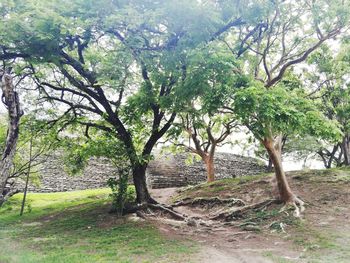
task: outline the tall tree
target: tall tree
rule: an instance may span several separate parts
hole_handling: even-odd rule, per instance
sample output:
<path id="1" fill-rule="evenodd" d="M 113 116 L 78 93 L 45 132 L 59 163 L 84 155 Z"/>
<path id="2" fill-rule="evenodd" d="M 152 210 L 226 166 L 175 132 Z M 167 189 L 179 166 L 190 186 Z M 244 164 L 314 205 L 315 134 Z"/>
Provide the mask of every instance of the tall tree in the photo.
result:
<path id="1" fill-rule="evenodd" d="M 256 16 L 251 18 L 249 26 L 243 25 L 237 30 L 233 30 L 223 41 L 233 55 L 245 60 L 246 64 L 242 70 L 243 74 L 250 74 L 259 85 L 254 84 L 255 88 L 260 88 L 262 92 L 269 92 L 273 94 L 275 89 L 287 73 L 291 71 L 291 68 L 303 62 L 316 50 L 323 44 L 345 32 L 349 26 L 349 1 L 284 1 L 251 1 L 247 9 L 254 9 Z M 281 200 L 287 203 L 301 202 L 294 195 L 289 186 L 283 170 L 281 154 L 281 145 L 284 130 L 274 129 L 275 124 L 271 123 L 266 126 L 259 124 L 254 119 L 254 114 L 250 113 L 253 119 L 245 120 L 247 127 L 251 129 L 267 150 L 274 167 Z M 264 136 L 256 134 L 256 125 L 264 130 Z M 275 99 L 284 100 L 282 95 L 270 100 L 276 100 L 276 109 L 279 102 Z M 281 84 L 276 92 L 280 94 L 280 89 L 285 86 Z M 248 89 L 247 92 L 255 93 L 255 89 Z M 246 92 L 245 96 L 250 95 Z"/>
<path id="2" fill-rule="evenodd" d="M 310 90 L 309 97 L 315 99 L 321 99 L 323 103 L 321 109 L 329 119 L 333 119 L 339 122 L 343 135 L 342 141 L 333 145 L 328 145 L 315 149 L 322 160 L 326 168 L 330 168 L 333 166 L 350 166 L 350 129 L 349 124 L 350 102 L 350 90 L 348 80 L 348 76 L 350 72 L 349 44 L 343 43 L 337 52 L 332 51 L 328 46 L 324 46 L 317 52 L 312 55 L 309 60 L 309 64 L 313 69 L 303 74 L 306 82 Z"/>
<path id="3" fill-rule="evenodd" d="M 19 128 L 20 118 L 22 117 L 23 113 L 20 106 L 19 98 L 14 85 L 12 81 L 12 76 L 7 72 L 2 72 L 0 75 L 2 80 L 1 84 L 2 96 L 2 101 L 7 109 L 8 115 L 8 121 L 7 134 L 5 142 L 2 150 L 0 162 L 0 207 L 7 198 L 7 197 L 11 195 L 11 190 L 7 186 L 7 181 L 11 174 L 13 166 L 14 157 L 16 152 L 16 148 L 19 134 Z"/>
<path id="4" fill-rule="evenodd" d="M 174 127 L 169 134 L 172 139 L 173 143 L 177 146 L 183 147 L 190 152 L 199 156 L 204 163 L 207 171 L 207 181 L 211 182 L 215 180 L 215 161 L 214 159 L 217 148 L 223 145 L 230 134 L 236 130 L 238 125 L 229 113 L 222 111 L 222 107 L 225 103 L 225 99 L 234 86 L 242 82 L 241 76 L 232 74 L 232 72 L 237 71 L 239 66 L 219 48 L 214 43 L 203 49 L 193 51 L 187 67 L 188 76 L 184 83 L 187 92 L 183 95 L 188 98 L 189 94 L 193 99 L 184 103 L 183 107 L 175 123 Z"/>
<path id="5" fill-rule="evenodd" d="M 3 22 L 0 27 L 3 40 L 3 47 L 0 54 L 1 59 L 20 59 L 25 61 L 30 68 L 38 87 L 43 105 L 49 101 L 62 114 L 57 114 L 56 121 L 66 120 L 64 127 L 73 123 L 86 126 L 87 130 L 93 127 L 112 134 L 124 143 L 132 168 L 138 203 L 154 203 L 148 191 L 145 178 L 145 171 L 153 148 L 157 142 L 170 128 L 176 116 L 176 108 L 182 94 L 183 83 L 187 76 L 186 60 L 188 51 L 201 44 L 214 39 L 231 27 L 241 24 L 240 17 L 229 16 L 223 21 L 217 13 L 217 7 L 211 2 L 202 3 L 198 1 L 153 1 L 149 0 L 117 1 L 83 1 L 79 0 L 69 1 L 39 1 L 27 0 L 15 5 L 2 5 Z"/>
<path id="6" fill-rule="evenodd" d="M 291 134 L 302 136 L 308 134 L 316 137 L 328 139 L 337 141 L 340 138 L 341 134 L 336 122 L 329 121 L 318 109 L 312 100 L 305 98 L 306 93 L 288 90 L 278 84 L 274 89 L 270 89 L 263 87 L 259 87 L 260 83 L 255 83 L 250 87 L 237 92 L 233 103 L 234 111 L 243 124 L 247 126 L 254 135 L 265 147 L 274 165 L 280 200 L 288 204 L 293 204 L 296 209 L 296 215 L 299 215 L 300 210 L 297 206 L 298 204 L 303 211 L 303 202 L 293 193 L 288 184 L 282 165 L 281 152 L 281 148 L 277 147 L 275 143 L 280 134 L 287 130 Z"/>

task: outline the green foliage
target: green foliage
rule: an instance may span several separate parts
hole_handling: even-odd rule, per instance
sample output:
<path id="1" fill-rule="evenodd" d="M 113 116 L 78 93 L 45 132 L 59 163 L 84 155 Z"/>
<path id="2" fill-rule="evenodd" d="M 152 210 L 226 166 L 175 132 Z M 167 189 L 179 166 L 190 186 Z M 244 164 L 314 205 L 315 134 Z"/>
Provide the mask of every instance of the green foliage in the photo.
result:
<path id="1" fill-rule="evenodd" d="M 288 137 L 285 144 L 284 145 L 283 150 L 283 154 L 286 155 L 292 156 L 295 160 L 301 161 L 305 160 L 309 157 L 315 155 L 315 151 L 316 152 L 323 147 L 327 146 L 327 141 L 323 141 L 318 139 L 315 137 L 309 135 L 305 135 L 301 136 L 297 135 L 293 136 L 293 135 Z"/>
<path id="2" fill-rule="evenodd" d="M 7 126 L 5 121 L 3 121 L 3 119 L 0 115 L 0 153 L 2 153 L 3 149 L 4 149 L 6 140 L 7 132 Z"/>
<path id="3" fill-rule="evenodd" d="M 135 191 L 134 187 L 129 187 L 128 185 L 130 173 L 130 168 L 128 167 L 124 167 L 126 168 L 119 168 L 118 171 L 118 179 L 112 178 L 108 179 L 107 183 L 110 188 L 111 188 L 112 192 L 111 196 L 112 198 L 112 211 L 117 213 L 119 216 L 123 215 L 123 212 L 126 206 L 131 204 L 134 203 L 135 199 Z"/>
<path id="4" fill-rule="evenodd" d="M 347 78 L 350 71 L 350 59 L 348 55 L 350 47 L 344 44 L 341 47 L 339 54 L 334 54 L 327 46 L 323 46 L 321 50 L 312 56 L 309 61 L 310 65 L 314 66 L 317 69 L 311 74 L 306 74 L 306 79 L 319 85 L 319 90 L 316 94 L 322 98 L 322 110 L 328 117 L 328 118 L 337 120 L 341 125 L 342 131 L 346 133 L 350 132 L 350 127 L 348 122 L 350 111 L 350 90 Z M 323 81 L 325 83 L 319 83 Z"/>
<path id="5" fill-rule="evenodd" d="M 49 128 L 45 121 L 36 119 L 34 112 L 25 115 L 21 118 L 19 139 L 17 145 L 16 154 L 15 154 L 13 174 L 14 176 L 23 178 L 26 174 L 30 165 L 31 166 L 30 183 L 40 185 L 40 179 L 42 164 L 46 159 L 48 155 L 52 154 L 56 149 L 60 147 L 60 142 L 57 137 L 56 126 Z M 30 154 L 30 148 L 31 150 L 31 157 Z"/>
<path id="6" fill-rule="evenodd" d="M 284 87 L 278 86 L 271 89 L 267 89 L 262 86 L 257 85 L 238 91 L 235 95 L 233 105 L 237 118 L 253 132 L 255 136 L 261 140 L 265 138 L 272 138 L 276 135 L 288 131 L 289 134 L 310 135 L 317 137 L 336 141 L 340 139 L 341 133 L 336 122 L 329 120 L 318 110 L 316 104 L 311 100 L 306 98 L 305 94 L 298 91 L 287 91 Z"/>
<path id="7" fill-rule="evenodd" d="M 69 1 L 40 1 L 26 0 L 1 5 L 0 9 L 4 14 L 4 20 L 0 27 L 0 35 L 4 40 L 4 45 L 16 53 L 29 55 L 26 61 L 20 61 L 24 68 L 27 62 L 34 67 L 36 82 L 46 82 L 71 90 L 64 93 L 65 101 L 60 105 L 82 104 L 77 115 L 86 121 L 101 124 L 114 129 L 110 136 L 120 139 L 120 128 L 115 130 L 117 117 L 132 139 L 128 146 L 129 159 L 145 162 L 149 156 L 142 156 L 144 148 L 153 133 L 159 132 L 173 112 L 189 102 L 197 91 L 194 87 L 183 83 L 189 73 L 184 72 L 185 67 L 191 68 L 192 51 L 199 46 L 205 47 L 204 43 L 230 19 L 223 20 L 219 11 L 213 3 L 201 3 L 197 1 L 129 1 L 83 1 L 79 0 Z M 69 173 L 79 173 L 86 163 L 86 151 L 75 149 L 66 160 Z M 109 104 L 107 108 L 101 106 L 102 112 L 95 113 L 85 109 L 91 108 L 92 101 L 100 106 L 100 102 L 96 102 L 96 96 L 91 96 L 97 86 L 101 87 L 101 92 L 107 97 L 104 105 Z M 58 98 L 62 95 L 57 90 L 42 86 L 40 96 L 54 104 L 60 99 L 48 99 L 47 96 Z M 71 126 L 74 113 L 67 111 L 64 120 L 59 121 L 65 128 L 68 121 Z M 91 90 L 86 95 L 92 99 L 88 100 L 83 96 L 78 99 L 77 92 L 85 94 L 86 90 L 81 90 L 78 86 L 82 83 Z M 212 72 L 218 65 L 221 72 L 224 65 L 217 60 L 210 65 Z M 63 112 L 63 107 L 57 107 L 55 119 L 59 119 Z M 156 129 L 152 129 L 152 122 L 160 116 L 160 124 Z M 194 78 L 201 80 L 198 70 Z M 221 98 L 216 94 L 215 103 Z M 46 119 L 54 119 L 49 114 Z M 71 76 L 67 82 L 66 75 Z M 215 96 L 207 96 L 207 100 Z M 68 94 L 75 94 L 68 98 Z"/>
<path id="8" fill-rule="evenodd" d="M 234 74 L 238 72 L 240 66 L 236 60 L 232 59 L 232 57 L 226 54 L 225 49 L 216 45 L 212 44 L 208 46 L 201 46 L 190 53 L 187 59 L 187 77 L 183 83 L 183 86 L 177 90 L 178 97 L 182 99 L 179 103 L 188 103 L 183 105 L 184 109 L 181 110 L 190 110 L 195 111 L 192 107 L 194 101 L 204 114 L 214 115 L 220 107 L 225 105 L 234 88 L 244 86 L 247 82 L 241 74 Z"/>
<path id="9" fill-rule="evenodd" d="M 117 167 L 121 164 L 129 162 L 126 155 L 127 153 L 125 147 L 120 140 L 119 140 L 112 134 L 94 129 L 90 129 L 89 133 L 89 137 L 85 137 L 81 136 L 82 131 L 81 126 L 77 125 L 69 128 L 70 136 L 61 135 L 60 140 L 60 150 L 63 151 L 63 158 L 66 172 L 72 175 L 77 175 L 82 173 L 90 158 L 95 157 L 99 157 L 108 158 L 112 162 L 115 167 Z"/>

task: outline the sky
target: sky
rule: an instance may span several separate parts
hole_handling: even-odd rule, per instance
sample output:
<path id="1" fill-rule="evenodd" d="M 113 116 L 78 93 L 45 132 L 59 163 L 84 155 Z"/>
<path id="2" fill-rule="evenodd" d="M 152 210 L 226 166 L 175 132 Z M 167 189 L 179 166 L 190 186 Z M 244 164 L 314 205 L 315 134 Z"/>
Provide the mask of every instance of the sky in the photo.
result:
<path id="1" fill-rule="evenodd" d="M 1 103 L 0 104 L 0 114 L 7 112 L 5 110 L 5 109 L 4 105 Z"/>
<path id="2" fill-rule="evenodd" d="M 241 146 L 235 145 L 237 146 L 232 147 L 228 145 L 223 146 L 225 147 L 220 147 L 217 151 L 223 152 L 227 152 L 241 155 L 250 156 L 254 156 L 254 152 L 250 149 L 243 150 Z M 298 162 L 292 159 L 286 158 L 285 158 L 283 162 L 284 167 L 286 171 L 303 169 L 304 167 L 303 168 L 304 163 L 301 161 Z M 308 168 L 319 169 L 323 168 L 323 166 L 322 162 L 314 159 L 315 158 L 311 158 L 307 161 L 306 166 Z M 243 133 L 238 133 L 231 135 L 231 138 L 238 139 L 241 141 L 245 140 L 247 135 Z M 5 107 L 1 102 L 0 104 L 0 114 L 4 114 L 6 111 Z"/>

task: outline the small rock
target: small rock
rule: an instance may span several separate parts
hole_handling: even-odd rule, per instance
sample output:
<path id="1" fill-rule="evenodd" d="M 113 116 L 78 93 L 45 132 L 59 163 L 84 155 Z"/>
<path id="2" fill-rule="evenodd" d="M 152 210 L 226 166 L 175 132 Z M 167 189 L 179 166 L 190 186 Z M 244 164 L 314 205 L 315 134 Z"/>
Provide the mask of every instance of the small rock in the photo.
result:
<path id="1" fill-rule="evenodd" d="M 199 223 L 199 225 L 203 226 L 210 227 L 210 226 L 211 225 L 206 222 L 201 220 Z"/>
<path id="2" fill-rule="evenodd" d="M 320 246 L 316 244 L 312 245 L 310 247 L 311 250 L 316 250 L 320 248 Z"/>
<path id="3" fill-rule="evenodd" d="M 243 238 L 246 240 L 252 238 L 256 237 L 255 236 L 250 234 L 245 237 Z"/>
<path id="4" fill-rule="evenodd" d="M 172 219 L 163 218 L 159 221 L 166 223 L 165 224 L 171 225 L 173 227 L 179 228 L 183 226 L 184 226 L 185 222 L 183 221 L 174 220 Z"/>
<path id="5" fill-rule="evenodd" d="M 143 220 L 145 220 L 140 217 L 136 215 L 138 214 L 135 213 L 133 214 L 131 214 L 127 216 L 127 220 L 134 222 L 138 222 Z"/>
<path id="6" fill-rule="evenodd" d="M 189 218 L 189 220 L 188 218 L 186 222 L 188 226 L 197 227 L 197 223 L 196 220 L 192 219 L 194 218 Z"/>

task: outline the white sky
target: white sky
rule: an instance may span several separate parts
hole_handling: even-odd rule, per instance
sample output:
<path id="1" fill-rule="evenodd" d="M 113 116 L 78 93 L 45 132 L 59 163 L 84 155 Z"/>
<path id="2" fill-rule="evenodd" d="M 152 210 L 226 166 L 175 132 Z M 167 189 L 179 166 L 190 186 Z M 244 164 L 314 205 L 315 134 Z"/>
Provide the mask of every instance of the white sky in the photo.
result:
<path id="1" fill-rule="evenodd" d="M 243 150 L 242 145 L 234 145 L 232 148 L 230 145 L 226 145 L 222 147 L 217 148 L 219 152 L 226 152 L 231 153 L 248 156 L 254 157 L 254 151 L 252 148 L 244 149 Z M 286 158 L 285 158 L 283 162 L 284 167 L 286 171 L 295 170 L 299 170 L 305 168 L 303 163 L 302 161 L 298 161 L 298 162 L 292 159 Z M 322 162 L 314 159 L 310 158 L 305 165 L 307 169 L 308 168 L 319 169 L 324 168 Z M 230 139 L 235 140 L 244 141 L 248 138 L 246 134 L 241 132 L 241 133 L 232 134 Z M 1 102 L 0 104 L 0 114 L 5 113 L 6 111 L 5 107 Z"/>
<path id="2" fill-rule="evenodd" d="M 283 160 L 283 166 L 286 171 L 300 170 L 305 169 L 323 169 L 324 167 L 323 163 L 321 161 L 317 160 L 313 157 L 307 159 L 306 164 L 302 161 L 296 161 L 294 158 L 290 157 L 284 157 Z M 255 157 L 253 144 L 252 146 L 245 149 L 243 149 L 243 145 L 241 144 L 237 144 L 232 146 L 228 145 L 224 145 L 223 147 L 219 147 L 217 151 L 220 152 L 224 152 L 236 154 L 246 156 Z M 232 141 L 237 140 L 244 144 L 248 137 L 249 136 L 244 133 L 233 133 L 229 139 L 228 137 L 228 140 L 232 139 Z"/>
<path id="3" fill-rule="evenodd" d="M 5 108 L 4 106 L 1 102 L 0 104 L 0 114 L 3 113 L 7 112 L 5 110 Z"/>

